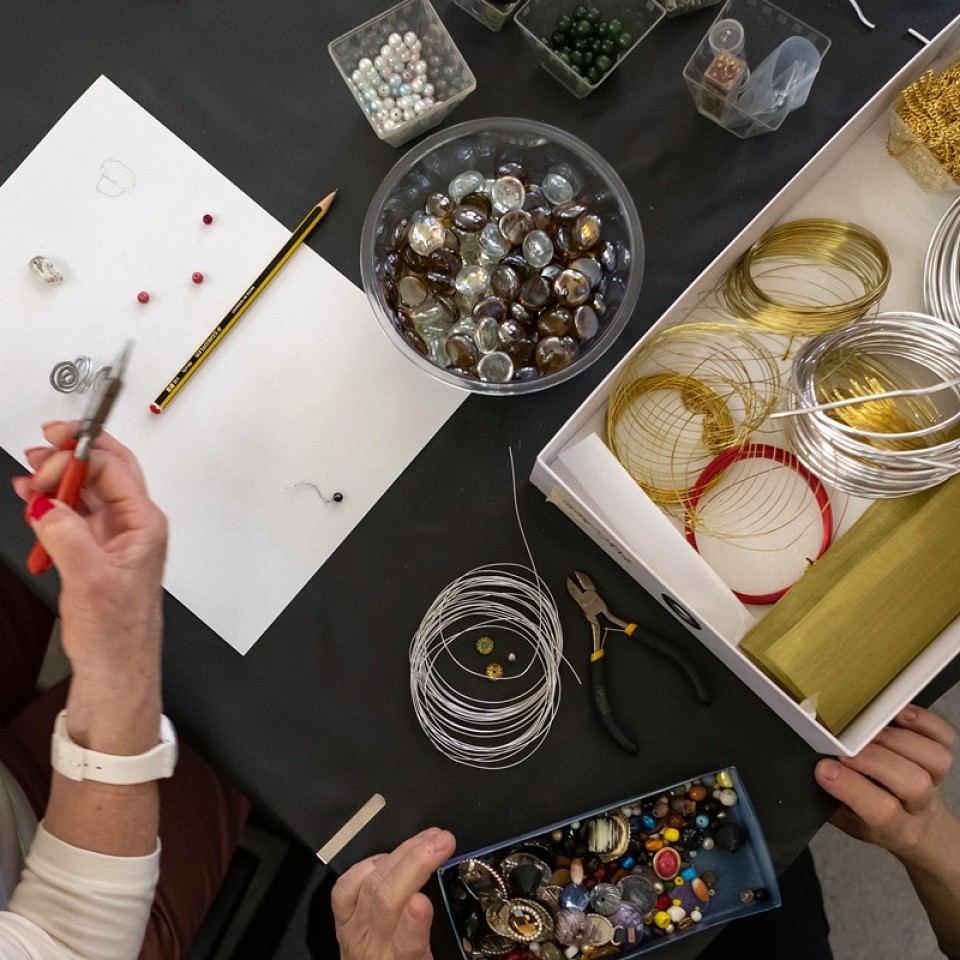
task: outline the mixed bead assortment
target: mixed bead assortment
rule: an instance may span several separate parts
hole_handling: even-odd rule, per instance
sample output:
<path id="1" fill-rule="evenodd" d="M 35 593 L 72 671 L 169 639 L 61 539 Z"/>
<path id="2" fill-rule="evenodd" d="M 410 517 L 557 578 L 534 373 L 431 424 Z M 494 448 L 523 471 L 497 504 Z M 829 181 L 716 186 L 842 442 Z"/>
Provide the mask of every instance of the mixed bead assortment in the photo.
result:
<path id="1" fill-rule="evenodd" d="M 569 13 L 560 16 L 547 43 L 560 59 L 591 84 L 597 85 L 616 64 L 619 58 L 633 46 L 635 38 L 624 26 L 623 22 L 618 18 L 605 19 L 600 9 L 593 6 L 578 5 Z"/>
<path id="2" fill-rule="evenodd" d="M 534 380 L 568 366 L 589 346 L 605 324 L 607 276 L 628 261 L 628 250 L 603 236 L 604 224 L 577 189 L 575 172 L 565 167 L 548 171 L 536 182 L 519 162 L 507 161 L 498 166 L 492 179 L 472 168 L 456 174 L 445 191 L 429 194 L 423 207 L 391 228 L 378 270 L 384 298 L 405 341 L 428 360 L 462 377 L 494 383 Z"/>
<path id="3" fill-rule="evenodd" d="M 350 81 L 361 104 L 378 134 L 382 135 L 397 130 L 401 125 L 414 119 L 443 99 L 446 81 L 442 78 L 431 79 L 429 63 L 423 56 L 422 41 L 414 31 L 407 31 L 402 35 L 397 32 L 390 33 L 377 56 L 361 58 L 350 76 Z"/>
<path id="4" fill-rule="evenodd" d="M 441 874 L 465 955 L 480 957 L 501 956 L 509 960 L 556 960 L 579 957 L 589 960 L 630 952 L 641 943 L 663 938 L 701 922 L 722 877 L 722 859 L 712 856 L 710 869 L 699 869 L 697 858 L 711 849 L 734 854 L 748 842 L 747 829 L 729 812 L 739 800 L 731 772 L 724 770 L 648 798 L 531 839 L 513 847 L 483 857 L 463 860 Z M 740 891 L 743 904 L 766 899 L 767 891 L 761 888 Z"/>

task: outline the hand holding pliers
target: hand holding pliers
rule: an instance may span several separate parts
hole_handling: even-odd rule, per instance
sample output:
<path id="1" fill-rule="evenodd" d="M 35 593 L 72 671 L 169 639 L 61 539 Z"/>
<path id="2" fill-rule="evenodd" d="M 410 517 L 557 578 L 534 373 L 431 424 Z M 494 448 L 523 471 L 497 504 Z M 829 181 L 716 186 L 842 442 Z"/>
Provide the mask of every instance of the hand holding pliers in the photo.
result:
<path id="1" fill-rule="evenodd" d="M 592 629 L 592 651 L 590 659 L 591 683 L 595 707 L 602 722 L 610 735 L 623 749 L 634 755 L 639 755 L 639 748 L 619 724 L 612 711 L 607 691 L 604 655 L 607 628 L 601 626 L 600 617 L 619 627 L 629 636 L 633 636 L 638 627 L 636 623 L 631 623 L 613 615 L 587 575 L 578 571 L 566 580 L 568 591 L 581 608 Z M 659 656 L 669 660 L 688 677 L 700 703 L 709 704 L 710 694 L 704 680 L 696 669 L 678 654 L 667 640 L 645 631 L 637 637 Z"/>

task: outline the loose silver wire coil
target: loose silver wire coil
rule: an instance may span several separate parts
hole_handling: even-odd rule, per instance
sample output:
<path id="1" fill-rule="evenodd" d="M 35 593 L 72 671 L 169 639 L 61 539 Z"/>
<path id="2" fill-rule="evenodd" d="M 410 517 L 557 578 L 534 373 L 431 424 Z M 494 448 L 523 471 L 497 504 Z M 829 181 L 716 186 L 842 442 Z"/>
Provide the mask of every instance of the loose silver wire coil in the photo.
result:
<path id="1" fill-rule="evenodd" d="M 932 234 L 925 258 L 923 275 L 925 307 L 928 313 L 960 328 L 960 197 L 958 197 L 946 211 Z"/>
<path id="2" fill-rule="evenodd" d="M 81 355 L 73 361 L 62 361 L 56 364 L 51 372 L 49 379 L 55 390 L 62 393 L 82 393 L 97 386 L 103 379 L 109 369 L 107 365 L 96 366 L 89 356 Z"/>
<path id="3" fill-rule="evenodd" d="M 809 339 L 798 351 L 793 366 L 794 395 L 786 412 L 800 414 L 787 417 L 786 432 L 797 457 L 816 475 L 847 494 L 872 499 L 904 496 L 938 485 L 960 471 L 960 330 L 936 318 L 918 313 L 890 312 L 859 322 L 837 332 Z M 905 385 L 927 387 L 925 414 L 912 420 L 909 429 L 885 432 L 859 428 L 832 415 L 821 401 L 828 384 L 830 372 L 849 362 L 880 368 L 905 381 Z M 918 393 L 914 388 L 903 391 L 872 391 L 862 396 L 864 406 L 891 402 L 889 397 Z"/>

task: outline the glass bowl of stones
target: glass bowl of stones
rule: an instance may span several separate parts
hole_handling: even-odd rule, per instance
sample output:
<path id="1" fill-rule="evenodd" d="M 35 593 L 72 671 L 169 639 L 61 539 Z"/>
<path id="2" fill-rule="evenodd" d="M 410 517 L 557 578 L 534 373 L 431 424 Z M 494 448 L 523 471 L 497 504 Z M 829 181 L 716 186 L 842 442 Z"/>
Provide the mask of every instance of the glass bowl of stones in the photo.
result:
<path id="1" fill-rule="evenodd" d="M 622 331 L 635 307 L 643 271 L 643 239 L 636 208 L 621 178 L 597 152 L 564 130 L 526 119 L 490 118 L 462 123 L 431 136 L 405 155 L 386 176 L 370 205 L 361 234 L 361 273 L 366 294 L 384 331 L 409 360 L 438 379 L 465 390 L 496 395 L 534 392 L 566 381 L 598 359 Z"/>

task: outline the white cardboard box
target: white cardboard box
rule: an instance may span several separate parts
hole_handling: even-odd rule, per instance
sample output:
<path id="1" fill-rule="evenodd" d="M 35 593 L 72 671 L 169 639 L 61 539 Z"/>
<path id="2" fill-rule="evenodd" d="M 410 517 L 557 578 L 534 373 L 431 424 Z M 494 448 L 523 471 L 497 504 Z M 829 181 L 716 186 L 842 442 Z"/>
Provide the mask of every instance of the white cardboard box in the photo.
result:
<path id="1" fill-rule="evenodd" d="M 737 643 L 762 613 L 761 608 L 744 606 L 671 521 L 645 495 L 604 444 L 604 419 L 608 397 L 625 357 L 539 454 L 530 479 L 543 493 L 684 624 L 697 638 L 817 751 L 850 756 L 860 751 L 960 650 L 960 619 L 944 631 L 837 737 L 818 722 L 813 711 L 798 704 L 738 650 Z M 960 48 L 960 21 L 958 17 L 886 84 L 816 155 L 812 158 L 664 314 L 649 333 L 684 321 L 702 296 L 756 239 L 777 223 L 812 215 L 852 220 L 875 232 L 887 246 L 893 265 L 893 279 L 881 305 L 882 310 L 923 310 L 922 263 L 933 228 L 956 194 L 926 194 L 884 150 L 888 112 L 898 93 L 939 58 Z M 848 512 L 844 527 L 867 505 L 861 502 Z M 815 109 L 816 89 L 805 109 Z"/>

